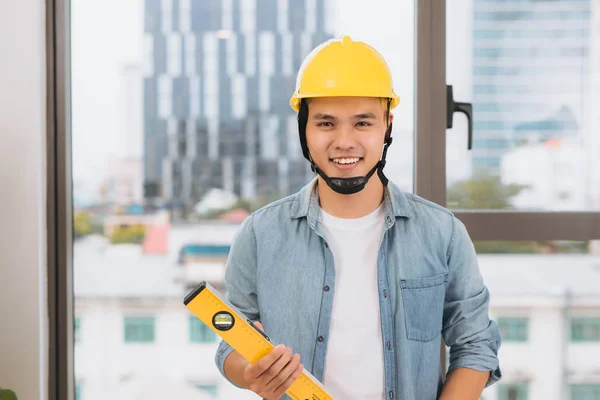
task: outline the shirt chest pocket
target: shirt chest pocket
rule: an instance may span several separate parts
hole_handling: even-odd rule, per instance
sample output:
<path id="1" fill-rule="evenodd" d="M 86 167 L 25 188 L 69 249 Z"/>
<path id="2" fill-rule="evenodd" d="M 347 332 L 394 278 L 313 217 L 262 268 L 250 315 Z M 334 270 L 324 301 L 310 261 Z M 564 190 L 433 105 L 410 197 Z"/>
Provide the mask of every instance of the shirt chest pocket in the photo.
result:
<path id="1" fill-rule="evenodd" d="M 408 339 L 418 341 L 429 341 L 434 339 L 441 333 L 442 325 L 445 293 L 448 280 L 448 274 L 442 274 L 431 277 L 412 279 L 402 279 L 401 284 L 406 330 Z"/>

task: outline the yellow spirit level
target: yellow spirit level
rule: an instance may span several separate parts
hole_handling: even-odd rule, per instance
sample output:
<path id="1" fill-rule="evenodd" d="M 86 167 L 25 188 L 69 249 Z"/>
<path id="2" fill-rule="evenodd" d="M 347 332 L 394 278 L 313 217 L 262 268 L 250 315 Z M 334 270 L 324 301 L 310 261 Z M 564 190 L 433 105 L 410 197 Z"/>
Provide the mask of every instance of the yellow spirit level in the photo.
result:
<path id="1" fill-rule="evenodd" d="M 184 298 L 184 305 L 195 315 L 247 360 L 254 364 L 267 354 L 275 347 L 271 342 L 269 337 L 257 328 L 238 310 L 227 302 L 218 291 L 207 282 L 201 282 Z M 333 400 L 322 385 L 314 376 L 305 369 L 285 393 L 295 400 Z"/>

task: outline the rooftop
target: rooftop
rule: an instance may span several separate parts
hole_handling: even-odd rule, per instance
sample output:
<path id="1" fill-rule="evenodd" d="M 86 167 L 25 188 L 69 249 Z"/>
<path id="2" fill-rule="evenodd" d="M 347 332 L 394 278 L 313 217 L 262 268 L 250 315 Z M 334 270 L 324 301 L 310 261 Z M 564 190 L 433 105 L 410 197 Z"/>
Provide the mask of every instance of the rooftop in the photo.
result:
<path id="1" fill-rule="evenodd" d="M 180 297 L 185 295 L 183 286 L 176 281 L 183 275 L 182 266 L 177 264 L 179 252 L 184 245 L 197 246 L 207 243 L 199 240 L 190 241 L 189 237 L 202 238 L 211 237 L 208 243 L 218 249 L 225 249 L 232 239 L 235 230 L 230 227 L 221 229 L 207 226 L 191 228 L 184 232 L 171 233 L 171 237 L 176 236 L 176 240 L 169 242 L 169 254 L 148 255 L 143 253 L 142 246 L 136 245 L 110 245 L 103 237 L 91 236 L 76 242 L 74 250 L 74 287 L 76 296 L 89 297 Z M 493 295 L 510 296 L 562 296 L 566 289 L 576 296 L 600 297 L 600 256 L 580 254 L 500 255 L 483 254 L 479 256 L 480 269 L 485 282 Z"/>

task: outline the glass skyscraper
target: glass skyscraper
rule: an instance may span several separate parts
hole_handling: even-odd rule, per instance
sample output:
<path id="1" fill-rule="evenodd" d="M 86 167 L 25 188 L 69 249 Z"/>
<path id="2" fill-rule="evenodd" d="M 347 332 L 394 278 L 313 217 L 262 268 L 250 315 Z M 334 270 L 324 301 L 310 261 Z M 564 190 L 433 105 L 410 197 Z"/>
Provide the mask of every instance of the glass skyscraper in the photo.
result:
<path id="1" fill-rule="evenodd" d="M 304 57 L 318 44 L 332 37 L 326 30 L 327 9 L 324 0 L 298 0 L 290 1 L 268 0 L 145 0 L 144 144 L 144 196 L 148 204 L 168 203 L 176 209 L 188 209 L 211 188 L 224 189 L 244 198 L 283 196 L 297 190 L 313 176 L 307 161 L 303 158 L 299 144 L 296 117 L 289 105 L 289 99 L 295 87 L 296 74 Z"/>
<path id="2" fill-rule="evenodd" d="M 521 144 L 544 141 L 552 138 L 573 137 L 582 137 L 591 130 L 585 126 L 588 120 L 590 100 L 591 6 L 591 0 L 566 0 L 544 1 L 523 0 L 504 1 L 474 0 L 473 45 L 473 95 L 474 119 L 473 170 L 482 169 L 494 175 L 498 174 L 502 156 L 507 151 Z"/>

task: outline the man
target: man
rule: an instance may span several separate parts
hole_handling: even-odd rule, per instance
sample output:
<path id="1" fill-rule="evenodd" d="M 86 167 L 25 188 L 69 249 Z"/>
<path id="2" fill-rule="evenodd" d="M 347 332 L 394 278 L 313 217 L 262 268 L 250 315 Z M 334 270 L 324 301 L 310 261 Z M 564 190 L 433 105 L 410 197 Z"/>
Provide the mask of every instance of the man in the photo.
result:
<path id="1" fill-rule="evenodd" d="M 398 189 L 383 173 L 393 118 L 390 112 L 398 103 L 387 62 L 371 47 L 346 36 L 324 43 L 313 50 L 302 64 L 290 105 L 298 114 L 300 140 L 303 153 L 318 176 L 298 193 L 270 204 L 246 218 L 232 245 L 226 271 L 225 283 L 228 299 L 280 345 L 253 366 L 222 341 L 216 355 L 216 364 L 223 375 L 235 386 L 246 388 L 267 399 L 290 398 L 284 393 L 305 368 L 321 381 L 335 399 L 385 400 L 478 399 L 484 388 L 501 378 L 497 355 L 501 340 L 496 324 L 488 318 L 489 293 L 481 278 L 474 249 L 463 224 L 444 208 Z M 440 357 L 441 337 L 450 348 L 448 380 L 442 383 Z"/>

